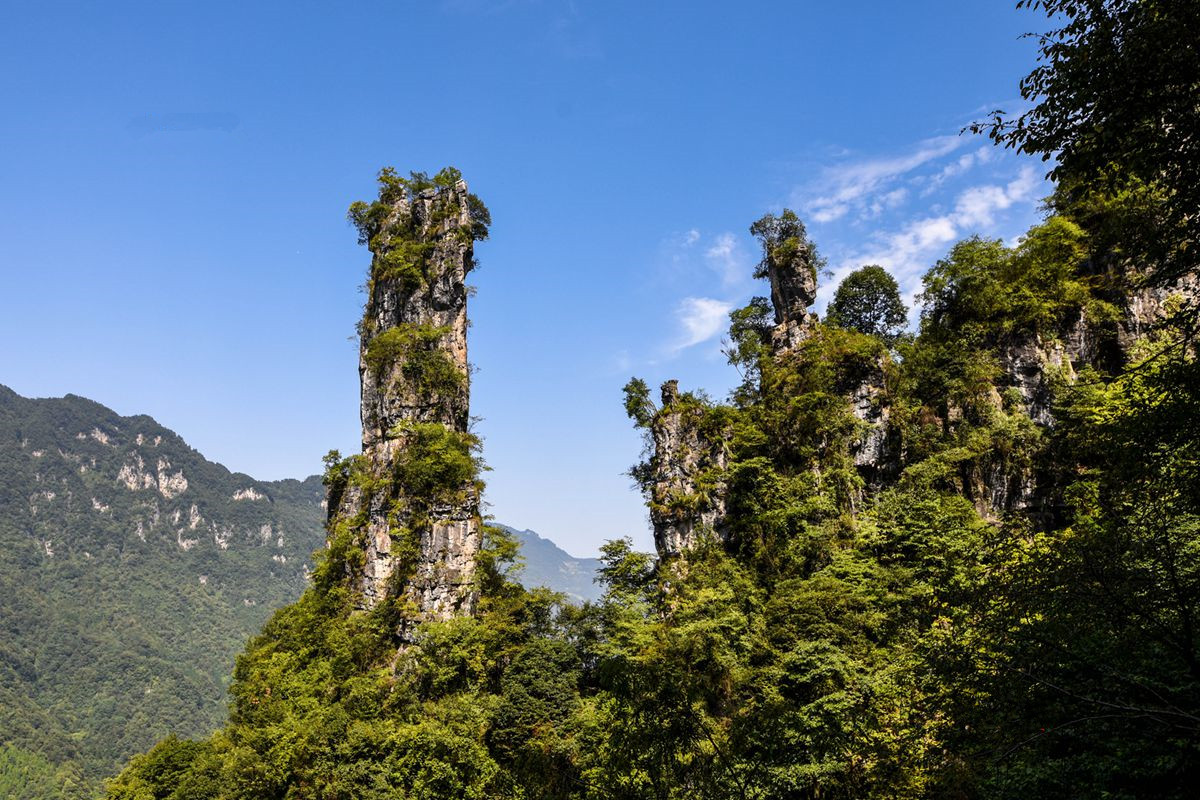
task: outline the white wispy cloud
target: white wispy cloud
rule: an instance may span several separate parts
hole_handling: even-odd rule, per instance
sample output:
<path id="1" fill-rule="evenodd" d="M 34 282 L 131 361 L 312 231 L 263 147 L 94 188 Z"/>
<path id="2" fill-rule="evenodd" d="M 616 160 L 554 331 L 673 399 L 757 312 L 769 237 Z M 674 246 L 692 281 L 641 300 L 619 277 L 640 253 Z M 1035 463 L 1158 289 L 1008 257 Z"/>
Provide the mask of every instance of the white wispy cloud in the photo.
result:
<path id="1" fill-rule="evenodd" d="M 932 176 L 918 178 L 918 182 L 924 183 L 925 187 L 921 192 L 922 197 L 927 196 L 938 190 L 947 180 L 959 176 L 976 167 L 987 163 L 993 159 L 995 152 L 995 147 L 985 145 L 972 152 L 966 153 L 953 160 Z"/>
<path id="2" fill-rule="evenodd" d="M 728 315 L 733 307 L 732 303 L 712 298 L 702 297 L 688 297 L 680 301 L 674 313 L 679 326 L 680 334 L 676 342 L 670 349 L 673 354 L 712 339 L 723 331 L 728 321 Z"/>
<path id="3" fill-rule="evenodd" d="M 909 193 L 908 189 L 904 187 L 900 187 L 883 194 L 872 201 L 864 212 L 864 216 L 871 218 L 876 218 L 888 210 L 896 208 L 903 204 L 908 197 Z"/>
<path id="4" fill-rule="evenodd" d="M 1013 180 L 999 184 L 982 184 L 968 187 L 957 193 L 952 210 L 944 214 L 930 215 L 908 220 L 895 229 L 876 234 L 869 245 L 852 251 L 849 256 L 839 259 L 829 281 L 824 284 L 822 294 L 826 295 L 850 272 L 866 264 L 878 264 L 889 270 L 900 284 L 910 305 L 919 285 L 919 279 L 938 257 L 942 256 L 952 242 L 974 233 L 993 234 L 999 213 L 1021 203 L 1031 203 L 1036 199 L 1042 181 L 1033 167 L 1024 166 Z"/>
<path id="5" fill-rule="evenodd" d="M 673 359 L 686 350 L 715 338 L 727 328 L 729 312 L 750 293 L 753 282 L 753 263 L 747 238 L 728 231 L 706 233 L 695 227 L 684 231 L 670 234 L 663 239 L 659 278 L 683 296 L 673 309 L 671 330 L 659 352 L 662 359 Z"/>
<path id="6" fill-rule="evenodd" d="M 725 294 L 749 284 L 753 271 L 753 265 L 743 237 L 727 232 L 704 234 L 696 227 L 683 232 L 669 235 L 662 241 L 664 276 L 670 280 L 687 286 L 687 290 Z"/>
<path id="7" fill-rule="evenodd" d="M 797 190 L 792 197 L 793 204 L 803 209 L 811 220 L 818 223 L 827 223 L 841 218 L 853 209 L 861 211 L 872 209 L 877 195 L 887 195 L 895 181 L 935 159 L 943 157 L 961 146 L 964 140 L 957 136 L 942 136 L 920 142 L 911 152 L 899 156 L 870 159 L 828 167 L 814 184 Z"/>
<path id="8" fill-rule="evenodd" d="M 675 271 L 685 268 L 694 258 L 695 247 L 701 240 L 701 233 L 696 227 L 685 231 L 673 233 L 667 236 L 662 240 L 660 248 L 665 257 L 665 261 Z"/>
<path id="9" fill-rule="evenodd" d="M 1017 177 L 1003 186 L 991 185 L 971 187 L 958 196 L 954 217 L 959 225 L 966 228 L 974 228 L 990 226 L 994 223 L 995 212 L 1007 209 L 1018 202 L 1032 199 L 1040 180 L 1032 167 L 1025 166 Z"/>
<path id="10" fill-rule="evenodd" d="M 705 250 L 705 259 L 709 266 L 720 278 L 723 286 L 728 287 L 744 283 L 749 280 L 752 272 L 749 258 L 744 251 L 737 237 L 733 233 L 725 232 L 716 236 L 712 244 Z"/>

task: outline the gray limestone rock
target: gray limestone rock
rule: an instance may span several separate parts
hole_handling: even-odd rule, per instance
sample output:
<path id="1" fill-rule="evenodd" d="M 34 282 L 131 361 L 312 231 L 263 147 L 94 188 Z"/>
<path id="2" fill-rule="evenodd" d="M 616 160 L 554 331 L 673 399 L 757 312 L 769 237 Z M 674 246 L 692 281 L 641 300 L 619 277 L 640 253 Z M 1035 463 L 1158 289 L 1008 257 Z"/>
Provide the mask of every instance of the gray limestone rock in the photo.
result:
<path id="1" fill-rule="evenodd" d="M 779 216 L 768 214 L 751 226 L 751 231 L 760 241 L 763 247 L 763 258 L 757 268 L 756 277 L 765 277 L 769 280 L 775 325 L 771 333 L 773 351 L 778 354 L 793 349 L 807 337 L 816 318 L 808 310 L 816 298 L 819 261 L 815 247 L 808 239 L 803 223 L 790 211 L 786 210 Z"/>
<path id="2" fill-rule="evenodd" d="M 849 397 L 852 414 L 862 425 L 862 430 L 850 447 L 856 467 L 874 472 L 882 470 L 891 457 L 888 447 L 888 427 L 890 411 L 884 387 L 884 377 L 882 363 L 878 369 L 871 372 L 857 385 Z"/>
<path id="3" fill-rule="evenodd" d="M 792 253 L 774 254 L 767 259 L 767 275 L 771 288 L 771 298 L 776 324 L 772 332 L 773 352 L 780 353 L 794 349 L 808 336 L 815 321 L 815 315 L 807 311 L 816 298 L 817 284 L 816 266 L 812 261 L 812 254 L 808 249 L 802 248 Z"/>
<path id="4" fill-rule="evenodd" d="M 1075 376 L 1075 366 L 1081 364 L 1081 358 L 1068 347 L 1068 343 L 1060 340 L 1046 340 L 1037 335 L 1031 335 L 998 350 L 998 360 L 1009 384 L 1018 390 L 1026 413 L 1036 424 L 1051 428 L 1054 424 L 1052 404 L 1053 396 L 1053 384 L 1056 379 L 1072 382 Z M 1074 342 L 1077 346 L 1081 346 L 1086 337 L 1083 333 L 1077 333 Z"/>
<path id="5" fill-rule="evenodd" d="M 330 530 L 349 524 L 356 531 L 365 555 L 364 564 L 351 575 L 363 608 L 370 608 L 401 591 L 417 609 L 420 619 L 444 619 L 470 610 L 474 603 L 473 581 L 482 528 L 477 487 L 473 480 L 433 498 L 419 496 L 397 480 L 397 468 L 417 443 L 419 426 L 441 426 L 453 434 L 467 435 L 469 422 L 469 367 L 467 357 L 467 274 L 474 265 L 471 209 L 466 183 L 426 190 L 396 200 L 380 233 L 371 239 L 373 261 L 361 334 L 360 361 L 363 466 L 372 479 L 349 487 L 330 504 Z"/>
<path id="6" fill-rule="evenodd" d="M 1118 342 L 1123 352 L 1127 354 L 1132 350 L 1136 342 L 1153 331 L 1170 316 L 1185 307 L 1195 308 L 1200 298 L 1200 276 L 1186 275 L 1170 286 L 1147 286 L 1130 292 L 1125 302 L 1124 317 L 1118 329 Z"/>
<path id="7" fill-rule="evenodd" d="M 654 530 L 656 548 L 661 559 L 674 558 L 697 545 L 704 534 L 714 535 L 723 539 L 727 532 L 727 518 L 725 471 L 728 464 L 728 443 L 730 432 L 722 427 L 709 424 L 707 407 L 697 399 L 679 394 L 677 381 L 671 380 L 662 385 L 662 407 L 650 427 L 655 449 L 651 461 L 650 515 Z"/>

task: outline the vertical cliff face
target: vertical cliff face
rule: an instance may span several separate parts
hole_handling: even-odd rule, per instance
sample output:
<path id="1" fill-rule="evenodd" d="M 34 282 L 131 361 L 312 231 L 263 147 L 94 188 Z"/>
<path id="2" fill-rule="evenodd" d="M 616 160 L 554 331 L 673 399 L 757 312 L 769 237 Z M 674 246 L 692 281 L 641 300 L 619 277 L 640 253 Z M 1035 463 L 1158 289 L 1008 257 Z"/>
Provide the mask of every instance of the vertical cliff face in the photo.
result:
<path id="1" fill-rule="evenodd" d="M 344 468 L 348 477 L 340 488 L 331 484 L 329 528 L 332 536 L 347 529 L 364 556 L 348 568 L 363 607 L 370 608 L 393 596 L 411 601 L 419 619 L 442 619 L 469 610 L 473 602 L 472 582 L 481 533 L 475 437 L 469 433 L 469 368 L 467 356 L 467 275 L 474 265 L 473 242 L 486 236 L 487 213 L 455 170 L 447 169 L 430 179 L 418 174 L 403 180 L 387 169 L 380 176 L 380 199 L 370 204 L 356 203 L 349 212 L 372 256 L 366 307 L 360 326 L 362 454 Z"/>
<path id="2" fill-rule="evenodd" d="M 855 465 L 866 480 L 868 488 L 876 488 L 884 476 L 892 471 L 895 454 L 889 446 L 888 431 L 891 409 L 885 388 L 884 365 L 881 360 L 874 369 L 868 372 L 849 394 L 851 412 L 862 427 L 850 445 L 850 451 Z"/>
<path id="3" fill-rule="evenodd" d="M 763 249 L 763 256 L 755 273 L 756 277 L 768 279 L 771 291 L 771 303 L 774 313 L 775 326 L 771 333 L 772 349 L 777 355 L 792 350 L 806 338 L 816 318 L 808 310 L 816 298 L 819 259 L 815 247 L 807 238 L 805 227 L 793 212 L 786 210 L 780 216 L 766 215 L 751 226 L 751 231 L 759 240 Z"/>
<path id="4" fill-rule="evenodd" d="M 1086 308 L 1080 308 L 1055 328 L 1042 332 L 1030 330 L 995 345 L 994 352 L 1000 374 L 995 381 L 993 406 L 1002 408 L 999 391 L 1015 391 L 1016 406 L 1039 430 L 1048 431 L 1057 425 L 1055 402 L 1063 388 L 1077 382 L 1079 372 L 1090 367 L 1103 373 L 1118 369 L 1136 359 L 1138 350 L 1177 310 L 1194 300 L 1196 282 L 1185 280 L 1173 287 L 1133 286 L 1115 297 L 1110 317 L 1101 323 L 1089 317 Z M 991 463 L 977 464 L 965 483 L 966 493 L 973 498 L 982 517 L 995 520 L 1005 513 L 1022 512 L 1053 525 L 1055 510 L 1055 487 L 1040 479 L 1035 464 L 996 458 Z"/>
<path id="5" fill-rule="evenodd" d="M 473 266 L 472 239 L 462 234 L 471 226 L 465 181 L 458 180 L 453 187 L 421 190 L 410 199 L 402 196 L 397 200 L 388 223 L 396 229 L 382 231 L 372 249 L 374 257 L 365 313 L 360 328 L 360 360 L 362 443 L 364 452 L 392 452 L 402 439 L 394 434 L 396 426 L 414 422 L 437 423 L 465 432 L 469 419 L 469 373 L 467 355 L 467 274 Z"/>
<path id="6" fill-rule="evenodd" d="M 773 268 L 769 274 L 772 292 L 772 304 L 775 311 L 775 327 L 772 332 L 772 343 L 775 353 L 790 352 L 807 337 L 815 318 L 808 310 L 815 299 L 816 289 L 815 271 L 809 269 L 808 264 L 792 263 Z"/>
<path id="7" fill-rule="evenodd" d="M 679 394 L 678 381 L 672 380 L 663 384 L 661 391 L 662 406 L 649 426 L 654 449 L 651 461 L 650 512 L 657 552 L 661 558 L 675 558 L 697 545 L 703 535 L 714 535 L 722 539 L 726 536 L 726 473 L 730 432 L 697 397 Z"/>

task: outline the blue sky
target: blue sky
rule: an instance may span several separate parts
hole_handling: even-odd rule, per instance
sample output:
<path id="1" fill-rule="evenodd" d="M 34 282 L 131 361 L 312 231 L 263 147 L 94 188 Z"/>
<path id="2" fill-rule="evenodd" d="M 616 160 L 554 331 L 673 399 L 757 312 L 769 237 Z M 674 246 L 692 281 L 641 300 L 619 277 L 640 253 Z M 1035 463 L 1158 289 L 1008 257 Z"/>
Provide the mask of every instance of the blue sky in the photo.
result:
<path id="1" fill-rule="evenodd" d="M 368 260 L 344 218 L 350 201 L 371 198 L 380 166 L 432 171 L 453 163 L 493 211 L 492 239 L 479 245 L 472 315 L 473 405 L 485 442 L 491 510 L 503 523 L 536 529 L 577 554 L 591 554 L 603 540 L 628 535 L 650 547 L 646 513 L 623 471 L 637 459 L 641 441 L 621 409 L 621 386 L 634 373 L 654 384 L 671 377 L 720 398 L 738 378 L 719 353 L 726 312 L 765 290 L 749 277 L 757 256 L 747 226 L 765 212 L 794 207 L 829 262 L 818 309 L 844 273 L 867 262 L 888 266 L 911 296 L 923 272 L 958 239 L 974 233 L 1013 240 L 1038 219 L 1045 167 L 958 131 L 993 107 L 1016 108 L 1017 83 L 1033 64 L 1034 44 L 1019 35 L 1042 21 L 1003 0 L 949 0 L 741 3 L 396 0 L 386 2 L 7 4 L 0 27 L 0 338 L 0 382 L 29 397 L 81 393 L 126 414 L 149 413 L 212 459 L 263 479 L 311 475 L 328 449 L 355 452 L 358 439 L 356 345 L 351 341 Z"/>

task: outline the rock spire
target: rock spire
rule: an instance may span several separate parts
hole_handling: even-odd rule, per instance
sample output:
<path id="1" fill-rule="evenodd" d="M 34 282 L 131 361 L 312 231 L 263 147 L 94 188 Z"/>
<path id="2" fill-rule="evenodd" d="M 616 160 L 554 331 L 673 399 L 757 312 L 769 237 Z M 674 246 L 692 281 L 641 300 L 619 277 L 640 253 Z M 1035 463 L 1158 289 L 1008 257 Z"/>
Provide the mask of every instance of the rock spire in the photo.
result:
<path id="1" fill-rule="evenodd" d="M 371 608 L 390 598 L 406 599 L 416 611 L 416 620 L 442 619 L 470 610 L 474 601 L 473 579 L 481 535 L 477 449 L 478 441 L 469 431 L 469 366 L 467 358 L 467 275 L 474 266 L 473 243 L 487 236 L 488 213 L 456 171 L 449 167 L 431 179 L 419 172 L 404 180 L 388 168 L 380 174 L 380 199 L 351 206 L 350 217 L 372 254 L 365 312 L 359 326 L 362 440 L 362 454 L 332 467 L 336 474 L 329 481 L 330 536 L 347 535 L 363 556 L 346 562 L 361 607 Z"/>
<path id="2" fill-rule="evenodd" d="M 763 257 L 756 270 L 755 277 L 769 279 L 775 326 L 771 332 L 772 349 L 777 355 L 792 350 L 807 337 L 815 321 L 815 315 L 807 311 L 815 300 L 817 289 L 817 273 L 821 263 L 814 244 L 808 240 L 805 227 L 794 212 L 785 209 L 779 216 L 767 214 L 752 225 L 749 231 L 759 239 L 763 249 Z"/>
<path id="3" fill-rule="evenodd" d="M 652 446 L 644 487 L 648 497 L 658 556 L 665 559 L 677 558 L 698 544 L 703 536 L 712 535 L 723 541 L 728 537 L 727 480 L 731 427 L 712 406 L 689 394 L 680 395 L 677 381 L 671 380 L 662 385 L 661 405 L 646 422 Z M 795 213 L 787 209 L 778 216 L 767 214 L 752 225 L 749 231 L 760 240 L 764 253 L 754 275 L 769 280 L 774 326 L 767 329 L 772 357 L 781 357 L 797 348 L 811 333 L 816 316 L 807 310 L 815 300 L 820 259 L 813 244 L 808 240 L 804 226 Z"/>
<path id="4" fill-rule="evenodd" d="M 673 558 L 696 546 L 704 535 L 714 535 L 723 540 L 726 535 L 726 478 L 731 432 L 722 419 L 713 416 L 712 409 L 693 395 L 680 395 L 677 380 L 669 380 L 660 387 L 662 404 L 649 427 L 654 449 L 650 463 L 652 482 L 649 488 L 649 505 L 657 552 L 661 558 Z"/>

